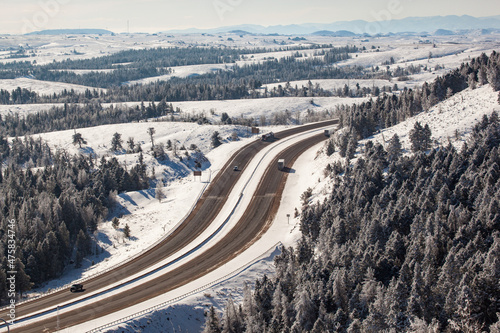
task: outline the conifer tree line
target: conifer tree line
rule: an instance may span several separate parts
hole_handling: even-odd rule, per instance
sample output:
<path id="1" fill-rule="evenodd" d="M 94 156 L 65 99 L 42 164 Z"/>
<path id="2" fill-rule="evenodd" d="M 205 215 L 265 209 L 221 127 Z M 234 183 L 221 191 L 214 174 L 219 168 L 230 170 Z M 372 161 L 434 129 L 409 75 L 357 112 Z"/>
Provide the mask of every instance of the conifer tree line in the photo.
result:
<path id="1" fill-rule="evenodd" d="M 494 52 L 488 57 L 483 53 L 480 57 L 472 59 L 469 63 L 465 63 L 459 68 L 443 76 L 438 77 L 429 85 L 426 81 L 420 88 L 412 89 L 406 88 L 398 94 L 384 94 L 361 104 L 343 105 L 337 107 L 336 112 L 340 119 L 341 127 L 346 127 L 350 129 L 360 138 L 367 138 L 378 130 L 395 125 L 423 111 L 427 111 L 433 106 L 470 86 L 472 90 L 481 85 L 490 84 L 495 91 L 500 90 L 500 53 Z"/>
<path id="2" fill-rule="evenodd" d="M 40 133 L 65 130 L 76 128 L 83 128 L 109 124 L 137 122 L 152 118 L 156 118 L 180 112 L 180 110 L 173 107 L 172 104 L 162 101 L 158 103 L 141 104 L 134 107 L 119 105 L 105 108 L 99 103 L 90 103 L 82 105 L 78 104 L 66 104 L 61 107 L 53 107 L 49 110 L 31 114 L 21 117 L 17 114 L 8 114 L 0 117 L 0 135 L 15 137 Z"/>
<path id="3" fill-rule="evenodd" d="M 5 276 L 7 268 L 8 221 L 14 220 L 16 236 L 18 279 L 26 282 L 17 285 L 20 294 L 46 281 L 59 277 L 67 265 L 74 262 L 78 267 L 85 256 L 100 250 L 91 246 L 92 234 L 97 228 L 99 222 L 106 218 L 108 210 L 115 202 L 115 197 L 118 192 L 141 190 L 149 185 L 144 162 L 140 152 L 138 163 L 127 171 L 119 163 L 116 158 L 96 160 L 91 156 L 71 155 L 64 151 L 52 152 L 46 143 L 40 139 L 26 138 L 15 138 L 11 143 L 0 137 L 0 210 L 1 214 L 0 243 L 0 303 L 6 299 L 6 281 Z"/>
<path id="4" fill-rule="evenodd" d="M 474 129 L 471 139 L 458 151 L 451 145 L 434 149 L 427 154 L 419 152 L 412 156 L 390 156 L 380 144 L 369 144 L 354 165 L 341 167 L 342 177 L 331 171 L 334 190 L 324 202 L 307 205 L 301 216 L 302 237 L 295 248 L 282 248 L 282 254 L 275 258 L 276 277 L 257 279 L 254 291 L 246 290 L 241 306 L 229 301 L 222 318 L 216 313 L 209 313 L 204 332 L 498 332 L 500 328 L 500 124 L 497 112 L 489 117 L 485 116 Z"/>
<path id="5" fill-rule="evenodd" d="M 284 248 L 281 255 L 275 258 L 276 278 L 257 279 L 254 292 L 246 288 L 243 303 L 238 306 L 229 300 L 221 319 L 212 308 L 208 315 L 204 332 L 471 332 L 500 332 L 500 157 L 500 124 L 498 114 L 494 111 L 489 118 L 485 116 L 474 129 L 471 140 L 459 152 L 452 146 L 438 147 L 426 154 L 430 129 L 416 122 L 412 134 L 414 156 L 402 157 L 400 140 L 396 135 L 388 142 L 387 151 L 379 144 L 367 143 L 364 154 L 353 166 L 336 163 L 327 167 L 324 172 L 334 180 L 333 193 L 323 202 L 304 208 L 301 217 L 302 238 L 295 248 Z M 360 105 L 338 107 L 337 112 L 347 133 L 337 146 L 348 161 L 354 155 L 347 146 L 357 146 L 358 138 L 368 137 L 378 129 L 394 125 L 465 89 L 489 83 L 494 90 L 500 90 L 500 55 L 494 51 L 489 58 L 484 54 L 450 73 L 419 89 L 405 90 L 398 95 L 385 95 Z M 332 141 L 326 151 L 330 156 L 336 149 Z"/>
<path id="6" fill-rule="evenodd" d="M 332 45 L 312 45 L 307 47 L 301 46 L 273 49 L 258 48 L 254 49 L 222 48 L 193 47 L 179 48 L 157 48 L 141 50 L 125 50 L 112 55 L 81 60 L 68 60 L 60 62 L 56 62 L 41 66 L 34 65 L 29 62 L 16 62 L 9 64 L 0 64 L 0 79 L 12 79 L 17 77 L 31 75 L 37 79 L 42 80 L 80 84 L 94 87 L 107 88 L 120 85 L 126 82 L 139 79 L 173 73 L 176 66 L 180 66 L 204 64 L 232 64 L 251 53 L 259 53 L 294 50 L 318 49 L 315 54 L 325 56 L 326 61 L 333 61 L 332 55 L 337 51 L 325 51 L 329 49 L 335 50 Z M 87 70 L 95 70 L 85 74 L 75 74 L 74 69 Z M 297 51 L 292 58 L 303 56 Z M 100 69 L 112 69 L 112 71 L 101 72 Z"/>
<path id="7" fill-rule="evenodd" d="M 260 63 L 253 63 L 240 66 L 235 65 L 227 69 L 201 75 L 195 75 L 184 78 L 174 77 L 166 82 L 157 82 L 149 84 L 128 86 L 122 83 L 143 78 L 172 73 L 172 68 L 166 69 L 161 73 L 154 73 L 147 69 L 119 69 L 112 72 L 94 72 L 80 75 L 73 72 L 60 72 L 47 69 L 41 70 L 36 78 L 42 80 L 85 85 L 97 88 L 109 88 L 107 93 L 100 93 L 95 90 L 78 93 L 72 90 L 67 90 L 60 93 L 44 96 L 36 94 L 29 98 L 24 98 L 25 103 L 54 103 L 77 102 L 81 103 L 96 100 L 103 103 L 107 102 L 146 101 L 160 101 L 164 98 L 168 101 L 207 100 L 218 99 L 236 99 L 250 97 L 249 90 L 259 88 L 262 84 L 307 79 L 361 77 L 362 69 L 357 67 L 342 69 L 331 65 L 350 58 L 350 54 L 359 51 L 355 46 L 344 46 L 321 51 L 322 57 L 315 57 L 303 59 L 297 55 L 293 55 L 280 59 L 269 59 Z M 20 102 L 17 90 L 11 92 L 4 90 L 0 95 L 0 103 L 9 104 L 15 104 Z M 113 81 L 107 84 L 98 84 L 104 82 Z"/>
<path id="8" fill-rule="evenodd" d="M 4 70 L 2 74 L 16 69 L 23 70 L 32 70 L 36 67 L 44 69 L 71 70 L 90 70 L 135 67 L 139 65 L 146 65 L 154 67 L 170 67 L 203 64 L 233 63 L 252 54 L 287 51 L 297 51 L 295 56 L 301 56 L 298 51 L 305 50 L 316 49 L 315 55 L 324 55 L 323 49 L 333 48 L 333 44 L 310 44 L 312 45 L 294 46 L 285 46 L 274 48 L 247 48 L 215 47 L 175 47 L 165 48 L 161 47 L 133 50 L 125 50 L 109 55 L 101 57 L 94 57 L 90 59 L 69 59 L 62 61 L 50 63 L 42 66 L 37 66 L 28 61 L 12 62 L 0 64 L 0 69 Z"/>
<path id="9" fill-rule="evenodd" d="M 332 95 L 319 87 L 311 84 L 301 89 L 294 88 L 287 84 L 280 88 L 263 92 L 255 90 L 263 83 L 257 79 L 261 73 L 268 77 L 282 73 L 291 61 L 301 66 L 303 61 L 282 60 L 253 65 L 230 71 L 204 75 L 195 78 L 173 79 L 167 82 L 109 89 L 107 94 L 87 90 L 81 100 L 92 101 L 81 105 L 70 104 L 22 117 L 18 115 L 7 115 L 0 118 L 0 133 L 11 136 L 39 133 L 41 132 L 135 121 L 171 114 L 174 110 L 169 101 L 229 99 L 289 96 L 293 95 L 314 97 Z M 378 129 L 394 125 L 424 110 L 428 110 L 437 103 L 470 86 L 472 88 L 489 83 L 495 89 L 500 90 L 499 55 L 496 51 L 489 56 L 483 54 L 431 83 L 426 83 L 420 88 L 404 90 L 395 94 L 384 94 L 361 104 L 338 106 L 336 112 L 341 121 L 341 125 L 352 128 L 359 137 L 366 137 Z M 114 107 L 104 108 L 101 103 L 103 97 L 107 101 L 128 101 L 149 100 L 158 102 L 134 108 L 124 107 Z M 355 90 L 344 87 L 339 93 L 343 96 L 358 96 L 371 93 L 376 95 L 380 92 L 358 88 Z M 335 67 L 326 67 L 326 79 L 339 76 L 344 78 L 351 75 Z M 232 75 L 238 70 L 248 79 L 235 80 Z M 30 96 L 29 91 L 16 90 L 15 96 Z M 306 79 L 318 78 L 317 73 L 305 71 L 307 75 Z M 71 92 L 62 92 L 61 95 L 73 99 Z M 197 117 L 191 121 L 206 123 L 203 119 Z M 340 48 L 336 52 L 348 55 L 345 49 Z M 291 74 L 297 72 L 299 77 L 304 78 L 302 72 L 292 70 Z M 34 100 L 39 100 L 40 96 L 35 95 Z M 356 71 L 362 69 L 350 69 Z"/>

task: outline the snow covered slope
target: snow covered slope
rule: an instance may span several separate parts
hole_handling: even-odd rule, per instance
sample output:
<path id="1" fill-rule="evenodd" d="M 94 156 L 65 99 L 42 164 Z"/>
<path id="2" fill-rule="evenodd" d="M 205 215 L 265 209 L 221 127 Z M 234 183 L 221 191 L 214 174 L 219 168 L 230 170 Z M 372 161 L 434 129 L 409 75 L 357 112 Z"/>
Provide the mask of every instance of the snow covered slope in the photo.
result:
<path id="1" fill-rule="evenodd" d="M 300 195 L 310 186 L 313 190 L 313 201 L 322 200 L 327 193 L 332 190 L 329 180 L 324 178 L 323 171 L 327 164 L 341 158 L 336 154 L 329 157 L 322 153 L 324 144 L 320 144 L 306 152 L 295 164 L 296 173 L 290 174 L 285 190 L 285 195 L 273 226 L 267 235 L 268 239 L 261 242 L 252 250 L 255 260 L 249 262 L 247 269 L 214 285 L 210 285 L 194 294 L 187 295 L 161 309 L 140 316 L 105 332 L 135 332 L 139 329 L 149 332 L 180 331 L 198 332 L 202 330 L 205 319 L 204 315 L 211 305 L 221 311 L 230 299 L 236 302 L 242 301 L 245 283 L 253 283 L 255 279 L 264 275 L 272 275 L 272 261 L 276 248 L 272 244 L 279 242 L 287 246 L 292 245 L 300 234 L 298 229 L 299 219 L 292 216 L 295 208 L 300 208 Z M 500 106 L 497 101 L 498 95 L 488 85 L 475 90 L 466 90 L 439 104 L 430 110 L 384 131 L 369 139 L 382 143 L 396 132 L 402 139 L 403 147 L 409 151 L 408 132 L 416 121 L 430 124 L 434 139 L 446 145 L 449 138 L 455 144 L 460 145 L 465 141 L 473 126 L 485 114 L 489 114 L 494 110 L 500 111 Z M 455 139 L 454 134 L 457 130 L 461 135 L 460 139 Z M 285 214 L 291 214 L 289 225 Z M 361 147 L 366 140 L 359 143 Z"/>
<path id="2" fill-rule="evenodd" d="M 31 78 L 25 77 L 20 78 L 0 80 L 0 89 L 11 91 L 19 87 L 29 90 L 34 91 L 41 95 L 50 95 L 56 93 L 56 94 L 60 93 L 65 90 L 69 91 L 73 90 L 78 93 L 84 93 L 88 89 L 92 91 L 95 89 L 100 92 L 103 91 L 105 93 L 106 89 L 97 88 L 84 86 L 80 85 L 57 82 L 43 81 Z"/>

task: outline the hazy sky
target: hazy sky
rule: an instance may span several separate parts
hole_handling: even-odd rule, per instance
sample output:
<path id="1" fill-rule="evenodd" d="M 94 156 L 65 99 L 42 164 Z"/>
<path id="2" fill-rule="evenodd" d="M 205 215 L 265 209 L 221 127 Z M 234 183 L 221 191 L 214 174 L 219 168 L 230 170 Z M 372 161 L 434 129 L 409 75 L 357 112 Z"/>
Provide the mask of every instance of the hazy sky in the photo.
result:
<path id="1" fill-rule="evenodd" d="M 452 1 L 420 0 L 356 0 L 352 1 L 322 0 L 150 0 L 0 0 L 0 33 L 16 34 L 46 29 L 75 28 L 96 28 L 107 29 L 117 32 L 127 32 L 127 21 L 130 21 L 130 32 L 153 32 L 194 27 L 203 28 L 211 28 L 230 25 L 244 24 L 277 25 L 308 23 L 331 23 L 337 21 L 363 20 L 372 21 L 391 19 L 399 19 L 411 16 L 457 15 L 487 16 L 500 15 L 500 0 L 456 0 Z"/>

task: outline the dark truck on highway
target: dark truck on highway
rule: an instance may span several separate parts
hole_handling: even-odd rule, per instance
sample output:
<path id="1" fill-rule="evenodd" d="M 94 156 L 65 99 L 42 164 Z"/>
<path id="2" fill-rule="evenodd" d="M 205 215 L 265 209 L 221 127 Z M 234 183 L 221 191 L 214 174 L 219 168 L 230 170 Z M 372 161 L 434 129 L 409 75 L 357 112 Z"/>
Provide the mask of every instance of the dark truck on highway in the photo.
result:
<path id="1" fill-rule="evenodd" d="M 70 289 L 70 290 L 72 293 L 77 292 L 83 292 L 84 288 L 83 290 L 83 284 L 73 284 Z"/>

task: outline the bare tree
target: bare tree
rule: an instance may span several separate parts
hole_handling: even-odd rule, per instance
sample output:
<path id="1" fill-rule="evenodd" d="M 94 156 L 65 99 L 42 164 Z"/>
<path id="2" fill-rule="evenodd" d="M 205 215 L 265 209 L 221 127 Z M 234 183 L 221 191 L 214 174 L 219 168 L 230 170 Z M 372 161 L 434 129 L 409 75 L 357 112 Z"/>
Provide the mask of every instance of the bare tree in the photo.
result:
<path id="1" fill-rule="evenodd" d="M 152 146 L 152 150 L 154 147 L 154 139 L 153 137 L 156 132 L 154 128 L 153 127 L 149 127 L 151 128 L 148 128 L 148 134 L 149 134 Z"/>

